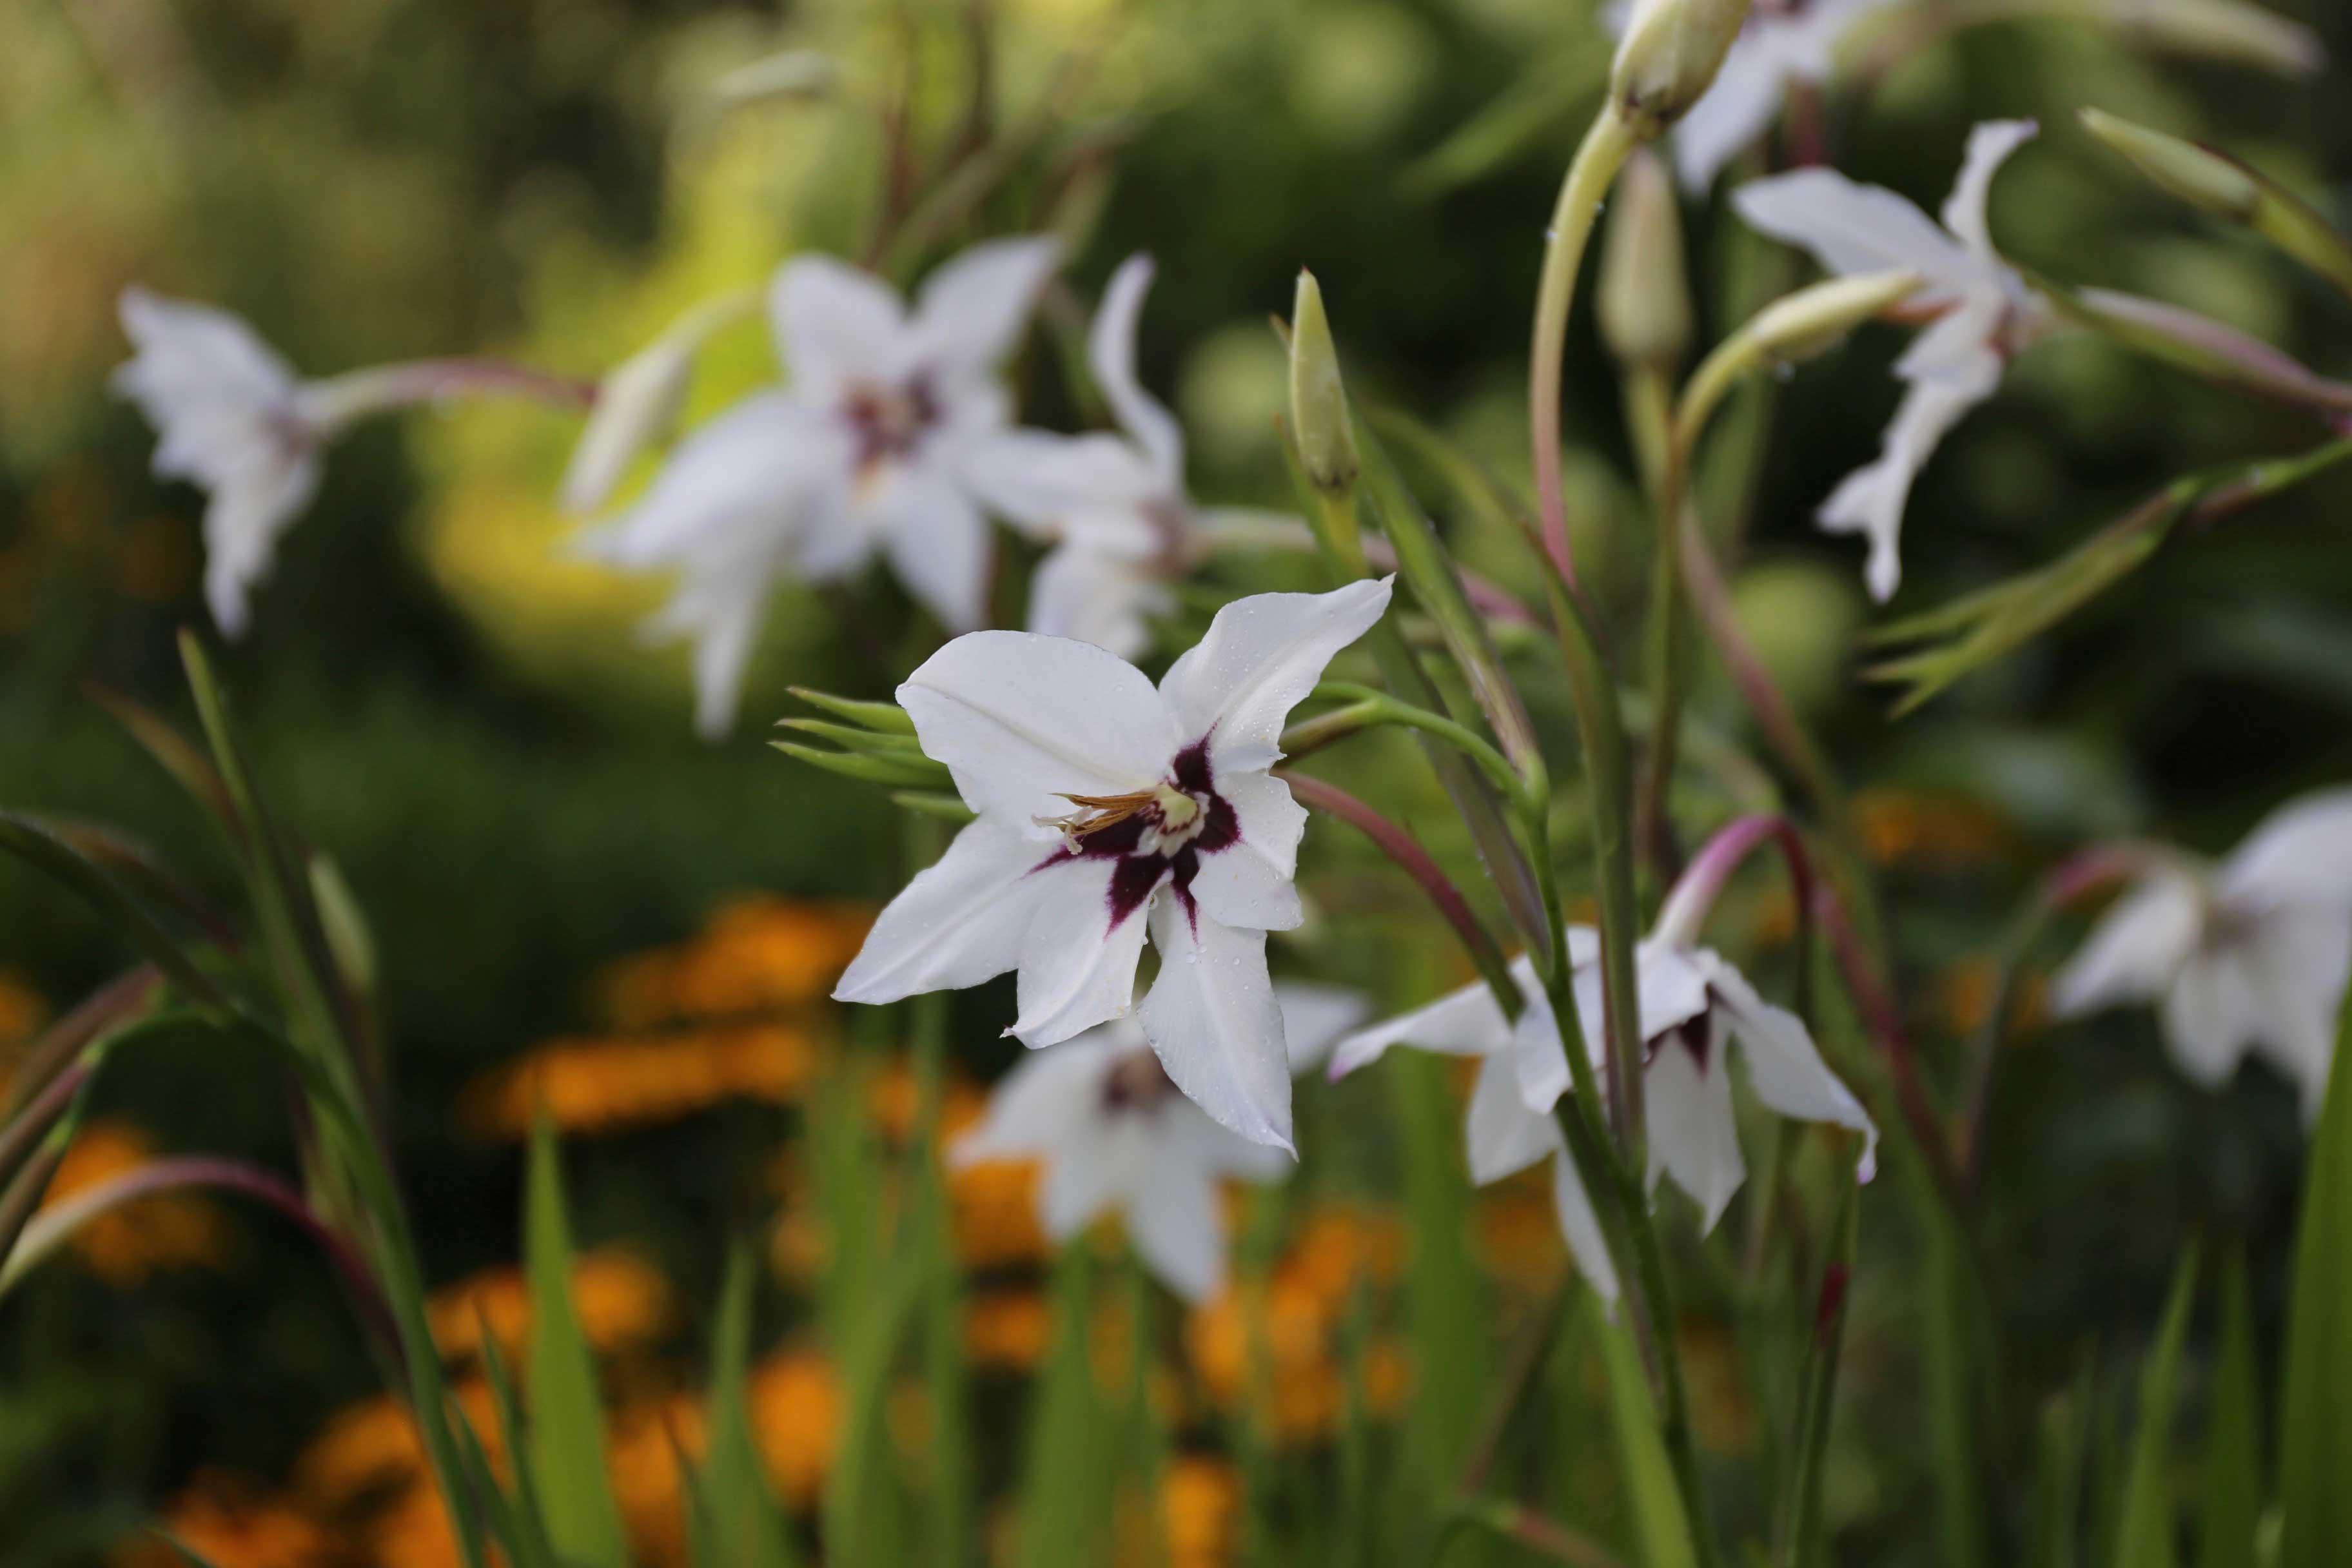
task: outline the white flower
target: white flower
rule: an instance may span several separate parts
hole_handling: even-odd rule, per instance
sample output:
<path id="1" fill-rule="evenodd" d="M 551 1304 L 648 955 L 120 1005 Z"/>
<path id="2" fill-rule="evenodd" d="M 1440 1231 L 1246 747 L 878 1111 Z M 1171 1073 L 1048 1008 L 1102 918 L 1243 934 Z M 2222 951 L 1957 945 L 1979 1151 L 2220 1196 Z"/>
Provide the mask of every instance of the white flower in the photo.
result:
<path id="1" fill-rule="evenodd" d="M 976 460 L 1008 427 L 1011 399 L 999 376 L 1059 255 L 1056 240 L 1036 237 L 981 244 L 938 268 L 924 284 L 911 314 L 887 284 L 832 258 L 801 258 L 781 268 L 769 295 L 772 331 L 791 384 L 750 396 L 682 441 L 636 506 L 586 543 L 590 552 L 618 566 L 677 568 L 680 591 L 650 630 L 696 641 L 698 719 L 706 732 L 722 731 L 731 718 L 771 589 L 784 575 L 820 581 L 849 576 L 882 553 L 910 594 L 954 631 L 982 624 L 991 540 L 971 480 Z"/>
<path id="2" fill-rule="evenodd" d="M 1836 48 L 1853 25 L 1901 0 L 1758 0 L 1706 93 L 1674 125 L 1673 152 L 1681 184 L 1693 193 L 1706 191 L 1722 169 L 1765 133 L 1780 116 L 1792 84 L 1821 84 L 1832 75 Z M 1612 34 L 1624 36 L 1633 8 L 1632 0 L 1616 0 L 1605 15 Z"/>
<path id="3" fill-rule="evenodd" d="M 2037 132 L 2031 121 L 1989 121 L 1975 127 L 1958 183 L 1943 208 L 1941 228 L 1908 200 L 1882 187 L 1862 185 L 1827 168 L 1810 168 L 1748 184 L 1734 194 L 1733 202 L 1746 221 L 1768 235 L 1811 250 L 1832 272 L 1846 275 L 1908 269 L 1927 279 L 1915 300 L 1942 315 L 1918 337 L 1896 368 L 1910 388 L 1886 434 L 1881 458 L 1849 477 L 1822 507 L 1818 521 L 1829 531 L 1863 532 L 1871 545 L 1865 580 L 1876 599 L 1890 598 L 1900 580 L 1900 523 L 1915 480 L 1949 429 L 1998 389 L 2007 361 L 2042 325 L 2042 310 L 2019 274 L 2000 258 L 1988 230 L 1987 205 L 1990 184 L 2006 158 Z"/>
<path id="4" fill-rule="evenodd" d="M 1159 975 L 1139 1010 L 1143 1029 L 1176 1086 L 1220 1123 L 1254 1142 L 1290 1148 L 1289 1088 L 1282 1024 L 1265 967 L 1265 932 L 1295 928 L 1304 916 L 1292 879 L 1307 814 L 1271 769 L 1286 713 L 1310 692 L 1329 659 L 1378 620 L 1391 600 L 1390 582 L 1362 581 L 1326 595 L 1264 594 L 1225 605 L 1201 643 L 1174 662 L 1157 689 L 1135 668 L 1090 644 L 1016 631 L 971 633 L 937 652 L 898 689 L 927 753 L 946 764 L 977 819 L 884 910 L 835 993 L 839 1000 L 881 1004 L 929 990 L 969 986 L 1018 969 L 1018 1016 L 1009 1031 L 1032 1046 L 1049 1046 L 1129 1012 L 1147 929 L 1160 957 Z"/>
<path id="5" fill-rule="evenodd" d="M 986 503 L 1034 537 L 1054 542 L 1032 585 L 1030 630 L 1086 640 L 1129 658 L 1150 646 L 1150 617 L 1170 614 L 1175 604 L 1165 581 L 1182 562 L 1195 520 L 1183 479 L 1185 446 L 1181 426 L 1169 410 L 1142 387 L 1135 370 L 1136 324 L 1154 272 L 1150 258 L 1139 254 L 1125 260 L 1108 283 L 1091 328 L 1088 353 L 1093 374 L 1120 431 L 1069 437 L 1024 430 L 993 444 L 975 468 L 975 480 Z"/>
<path id="6" fill-rule="evenodd" d="M 1646 1058 L 1643 1082 L 1650 1188 L 1667 1173 L 1699 1205 L 1710 1230 L 1745 1177 L 1732 1104 L 1727 1045 L 1737 1043 L 1758 1100 L 1782 1115 L 1846 1127 L 1864 1133 L 1864 1178 L 1874 1169 L 1875 1130 L 1858 1101 L 1823 1063 L 1800 1018 L 1762 1000 L 1738 970 L 1710 950 L 1695 947 L 1663 928 L 1637 950 L 1637 990 Z M 1339 1043 L 1331 1061 L 1333 1078 L 1357 1069 L 1397 1044 L 1485 1058 L 1469 1105 L 1465 1136 L 1473 1181 L 1492 1184 L 1549 1155 L 1559 1222 L 1578 1267 L 1603 1299 L 1614 1301 L 1621 1287 L 1599 1224 L 1552 1111 L 1571 1080 L 1558 1026 L 1531 961 L 1522 956 L 1511 967 L 1527 1005 L 1514 1026 L 1486 984 L 1475 984 Z M 1577 926 L 1569 932 L 1580 1022 L 1597 1074 L 1605 1071 L 1598 934 Z"/>
<path id="7" fill-rule="evenodd" d="M 1215 1296 L 1225 1276 L 1227 1236 L 1217 1184 L 1222 1177 L 1267 1184 L 1286 1176 L 1290 1163 L 1279 1150 L 1239 1137 L 1213 1121 L 1175 1089 L 1135 1020 L 1122 1017 L 1030 1056 L 995 1088 L 982 1122 L 950 1147 L 950 1162 L 958 1168 L 985 1161 L 1035 1157 L 1044 1165 L 1037 1203 L 1044 1229 L 1056 1243 L 1076 1235 L 1104 1213 L 1118 1212 L 1139 1258 L 1171 1288 L 1196 1304 Z M 1365 1011 L 1360 996 L 1331 988 L 1285 984 L 1275 986 L 1293 1073 L 1307 1070 Z"/>
<path id="8" fill-rule="evenodd" d="M 278 537 L 314 497 L 320 482 L 320 450 L 331 429 L 320 396 L 242 319 L 218 309 L 165 299 L 133 286 L 120 298 L 120 319 L 137 353 L 113 374 L 116 392 L 136 402 L 161 437 L 152 462 L 157 476 L 187 479 L 210 492 L 203 527 L 206 546 L 205 593 L 214 617 L 225 633 L 237 636 L 247 624 L 248 589 L 268 573 Z"/>
<path id="9" fill-rule="evenodd" d="M 2209 868 L 2182 857 L 2154 864 L 2110 910 L 2053 983 L 2054 1011 L 2068 1017 L 2126 1003 L 2158 1004 L 2165 1037 L 2181 1070 L 2201 1085 L 2216 1088 L 2229 1079 L 2250 1047 L 2263 1055 L 2298 1086 L 2307 1119 L 2316 1117 L 2327 1083 L 2340 1006 L 2352 976 L 2352 789 L 2308 796 L 2274 812 L 2223 862 Z"/>

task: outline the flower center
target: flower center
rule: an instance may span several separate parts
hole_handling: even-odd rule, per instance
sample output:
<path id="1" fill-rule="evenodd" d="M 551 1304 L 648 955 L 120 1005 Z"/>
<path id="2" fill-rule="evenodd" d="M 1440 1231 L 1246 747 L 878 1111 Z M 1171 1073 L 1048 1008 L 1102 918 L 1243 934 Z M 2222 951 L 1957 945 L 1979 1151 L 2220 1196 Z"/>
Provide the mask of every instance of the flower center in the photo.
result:
<path id="1" fill-rule="evenodd" d="M 1141 1049 L 1122 1058 L 1111 1068 L 1102 1085 L 1102 1106 L 1107 1114 L 1154 1112 L 1175 1089 L 1154 1052 Z"/>
<path id="2" fill-rule="evenodd" d="M 1206 791 L 1192 792 L 1164 782 L 1148 790 L 1110 796 L 1063 795 L 1077 810 L 1060 817 L 1037 819 L 1044 825 L 1059 828 L 1071 854 L 1087 854 L 1091 838 L 1131 822 L 1133 840 L 1121 852 L 1145 856 L 1170 854 L 1198 838 L 1208 822 L 1212 798 Z"/>
<path id="3" fill-rule="evenodd" d="M 850 386 L 842 403 L 842 414 L 857 443 L 856 465 L 861 474 L 868 476 L 885 465 L 910 457 L 929 430 L 938 423 L 941 410 L 926 374 L 918 374 L 900 386 L 862 381 Z"/>
<path id="4" fill-rule="evenodd" d="M 1176 753 L 1165 779 L 1145 789 L 1114 795 L 1063 795 L 1075 809 L 1065 816 L 1036 819 L 1061 833 L 1062 845 L 1034 869 L 1078 859 L 1112 863 L 1107 895 L 1112 929 L 1145 907 L 1164 884 L 1191 916 L 1192 910 L 1191 886 L 1202 857 L 1225 850 L 1241 840 L 1240 825 L 1233 805 L 1216 791 L 1205 737 Z"/>

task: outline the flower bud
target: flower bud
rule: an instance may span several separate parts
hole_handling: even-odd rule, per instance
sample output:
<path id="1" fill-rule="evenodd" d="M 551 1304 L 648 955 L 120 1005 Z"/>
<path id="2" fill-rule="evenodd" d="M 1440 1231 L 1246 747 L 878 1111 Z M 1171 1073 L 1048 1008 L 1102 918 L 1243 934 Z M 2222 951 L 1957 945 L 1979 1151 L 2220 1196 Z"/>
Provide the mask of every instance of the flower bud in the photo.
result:
<path id="1" fill-rule="evenodd" d="M 1753 318 L 1741 335 L 1748 340 L 1750 352 L 1769 362 L 1796 364 L 1828 352 L 1856 328 L 1916 291 L 1924 280 L 1913 272 L 1883 272 L 1834 279 L 1803 289 L 1772 302 Z"/>
<path id="2" fill-rule="evenodd" d="M 2194 143 L 2088 108 L 2080 114 L 2086 131 L 2130 161 L 2148 180 L 2174 197 L 2223 219 L 2241 223 L 2252 220 L 2263 196 L 2258 183 L 2231 160 Z"/>
<path id="3" fill-rule="evenodd" d="M 1694 332 L 1678 196 L 1663 158 L 1644 149 L 1631 157 L 1620 179 L 1602 255 L 1596 298 L 1599 328 L 1611 352 L 1622 364 L 1674 367 L 1685 357 Z"/>
<path id="4" fill-rule="evenodd" d="M 639 453 L 667 437 L 685 403 L 697 354 L 707 339 L 757 304 L 757 294 L 746 292 L 721 297 L 691 310 L 661 336 L 605 375 L 559 491 L 562 506 L 576 514 L 597 510 L 613 495 Z"/>
<path id="5" fill-rule="evenodd" d="M 1616 55 L 1611 79 L 1612 102 L 1617 114 L 1643 140 L 1656 137 L 1692 109 L 1714 81 L 1748 17 L 1749 0 L 1636 0 Z"/>
<path id="6" fill-rule="evenodd" d="M 1290 334 L 1290 411 L 1301 459 L 1310 481 L 1324 493 L 1342 492 L 1353 487 L 1360 467 L 1335 347 L 1318 284 L 1311 273 L 1302 269 L 1297 281 Z"/>
<path id="7" fill-rule="evenodd" d="M 2310 77 L 2326 68 L 2327 54 L 2321 38 L 2312 28 L 2281 15 L 2272 7 L 2247 0 L 2109 0 L 2110 21 L 2125 37 L 2169 53 L 2273 71 L 2283 76 Z"/>

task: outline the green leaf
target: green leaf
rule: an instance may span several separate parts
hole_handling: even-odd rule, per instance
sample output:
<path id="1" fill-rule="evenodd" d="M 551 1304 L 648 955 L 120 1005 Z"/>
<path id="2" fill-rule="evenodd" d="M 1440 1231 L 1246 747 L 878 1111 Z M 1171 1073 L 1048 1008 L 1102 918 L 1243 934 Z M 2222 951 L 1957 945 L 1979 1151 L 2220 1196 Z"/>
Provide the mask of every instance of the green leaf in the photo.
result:
<path id="1" fill-rule="evenodd" d="M 2079 1559 L 2078 1547 L 2085 1465 L 2096 1387 L 2096 1357 L 2086 1356 L 2070 1391 L 2053 1398 L 2042 1412 L 2037 1454 L 2036 1478 L 2029 1514 L 2026 1568 L 2074 1568 Z"/>
<path id="2" fill-rule="evenodd" d="M 1409 1343 L 1419 1374 L 1414 1419 L 1405 1427 L 1399 1502 L 1433 1509 L 1451 1487 L 1479 1420 L 1492 1373 L 1486 1300 L 1469 1247 L 1472 1200 L 1461 1153 L 1459 1117 L 1446 1086 L 1444 1061 L 1419 1052 L 1391 1053 L 1382 1065 L 1402 1135 L 1406 1210 L 1414 1242 L 1403 1284 Z"/>
<path id="3" fill-rule="evenodd" d="M 831 742 L 853 753 L 928 760 L 914 737 L 819 720 L 796 718 L 780 721 L 776 726 Z"/>
<path id="4" fill-rule="evenodd" d="M 551 1124 L 542 1115 L 535 1124 L 530 1151 L 522 1228 L 530 1317 L 527 1373 L 531 1415 L 527 1461 L 545 1511 L 549 1536 L 560 1556 L 596 1568 L 628 1568 L 625 1531 L 610 1487 L 603 1436 L 603 1414 L 593 1359 L 575 1313 L 571 1290 L 573 1253 L 558 1151 Z"/>
<path id="5" fill-rule="evenodd" d="M 485 1377 L 490 1391 L 503 1452 L 511 1458 L 528 1454 L 528 1428 L 513 1376 L 495 1332 L 491 1331 L 486 1317 L 480 1322 L 479 1341 Z M 558 1568 L 558 1561 L 549 1536 L 545 1515 L 529 1463 L 514 1464 L 515 1483 L 511 1509 L 516 1534 L 515 1549 L 519 1568 Z"/>
<path id="6" fill-rule="evenodd" d="M 1084 1245 L 1063 1247 L 1055 1262 L 1052 1287 L 1053 1335 L 1030 1407 L 1016 1518 L 1013 1562 L 1022 1568 L 1044 1568 L 1108 1558 L 1112 1447 L 1092 1368 L 1092 1259 Z"/>
<path id="7" fill-rule="evenodd" d="M 835 752 L 780 740 L 769 742 L 775 750 L 810 764 L 853 779 L 897 787 L 936 790 L 948 788 L 951 781 L 946 768 L 921 758 L 904 759 Z"/>
<path id="8" fill-rule="evenodd" d="M 795 685 L 788 689 L 802 701 L 874 731 L 912 736 L 917 732 L 911 717 L 895 703 L 845 699 Z"/>
<path id="9" fill-rule="evenodd" d="M 1634 1559 L 1648 1568 L 1696 1568 L 1696 1551 L 1638 1352 L 1623 1326 L 1608 1321 L 1597 1295 L 1586 1298 L 1609 1388 L 1624 1491 L 1640 1549 Z"/>
<path id="10" fill-rule="evenodd" d="M 2279 1497 L 2284 1514 L 2279 1568 L 2315 1568 L 2340 1561 L 2345 1543 L 2352 1541 L 2352 1072 L 2341 1070 L 2352 1036 L 2352 996 L 2348 996 L 2338 1026 L 2335 1070 L 2312 1142 L 2296 1243 L 2284 1370 Z"/>
<path id="11" fill-rule="evenodd" d="M 948 792 L 897 791 L 889 796 L 893 803 L 907 810 L 961 826 L 973 821 L 977 814 L 958 795 Z"/>
<path id="12" fill-rule="evenodd" d="M 1858 1190 L 1850 1164 L 1845 1166 L 1835 1230 L 1835 1252 L 1825 1269 L 1810 1320 L 1801 1406 L 1789 1495 L 1782 1500 L 1784 1527 L 1779 1559 L 1788 1568 L 1820 1560 L 1822 1489 L 1853 1275 L 1858 1248 Z"/>
<path id="13" fill-rule="evenodd" d="M 134 944 L 187 996 L 206 1007 L 226 1013 L 228 999 L 144 904 L 49 823 L 22 813 L 0 811 L 0 846 L 82 896 L 104 920 Z"/>
<path id="14" fill-rule="evenodd" d="M 2171 1568 L 2177 1561 L 2174 1517 L 2168 1472 L 2179 1375 L 2194 1296 L 2200 1248 L 2193 1241 L 2182 1253 L 2157 1341 L 2143 1369 L 2138 1390 L 2137 1424 L 2126 1475 L 2114 1563 L 2120 1568 Z"/>
<path id="15" fill-rule="evenodd" d="M 2231 1250 L 2222 1271 L 2221 1334 L 2214 1369 L 2207 1436 L 2200 1568 L 2254 1568 L 2263 1487 L 2259 1383 L 2251 1300 L 2242 1252 Z"/>
<path id="16" fill-rule="evenodd" d="M 798 1562 L 785 1521 L 769 1492 L 751 1425 L 748 1387 L 758 1269 L 752 1252 L 739 1246 L 730 1257 L 713 1333 L 709 1449 L 702 1471 L 703 1492 L 709 1506 L 714 1555 L 700 1560 L 714 1568 L 792 1568 Z"/>

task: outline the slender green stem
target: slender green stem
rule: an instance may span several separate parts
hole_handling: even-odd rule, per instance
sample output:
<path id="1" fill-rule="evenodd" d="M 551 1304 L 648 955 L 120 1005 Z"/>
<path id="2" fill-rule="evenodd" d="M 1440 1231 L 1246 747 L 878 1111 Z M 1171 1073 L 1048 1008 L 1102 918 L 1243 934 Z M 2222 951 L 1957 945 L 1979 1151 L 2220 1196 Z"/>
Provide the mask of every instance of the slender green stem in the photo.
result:
<path id="1" fill-rule="evenodd" d="M 1776 1561 L 1780 1568 L 1800 1568 L 1816 1559 L 1815 1542 L 1820 1534 L 1823 1472 L 1856 1249 L 1859 1205 L 1850 1165 L 1843 1184 L 1832 1259 L 1826 1267 L 1811 1316 L 1794 1467 L 1789 1489 L 1780 1500 Z"/>
<path id="2" fill-rule="evenodd" d="M 1640 441 L 1655 521 L 1648 630 L 1646 693 L 1651 706 L 1649 742 L 1635 814 L 1636 842 L 1664 881 L 1680 870 L 1670 816 L 1671 789 L 1679 754 L 1683 711 L 1691 660 L 1677 534 L 1691 453 L 1675 436 L 1671 392 L 1659 367 L 1644 364 L 1629 369 L 1625 395 L 1633 428 L 1653 433 Z"/>
<path id="3" fill-rule="evenodd" d="M 1582 258 L 1604 198 L 1635 142 L 1634 132 L 1618 114 L 1613 100 L 1605 104 L 1585 136 L 1561 185 L 1547 237 L 1542 269 L 1538 283 L 1531 347 L 1529 395 L 1532 449 L 1543 544 L 1561 576 L 1572 585 L 1576 580 L 1567 527 L 1559 456 L 1562 369 L 1566 332 Z"/>
<path id="4" fill-rule="evenodd" d="M 1496 747 L 1468 728 L 1450 719 L 1402 701 L 1379 689 L 1348 682 L 1326 681 L 1317 686 L 1314 696 L 1350 703 L 1345 712 L 1360 715 L 1363 725 L 1391 725 L 1415 730 L 1444 741 L 1481 768 L 1494 787 L 1523 817 L 1532 805 L 1538 810 L 1544 795 L 1539 782 L 1531 784 Z"/>

